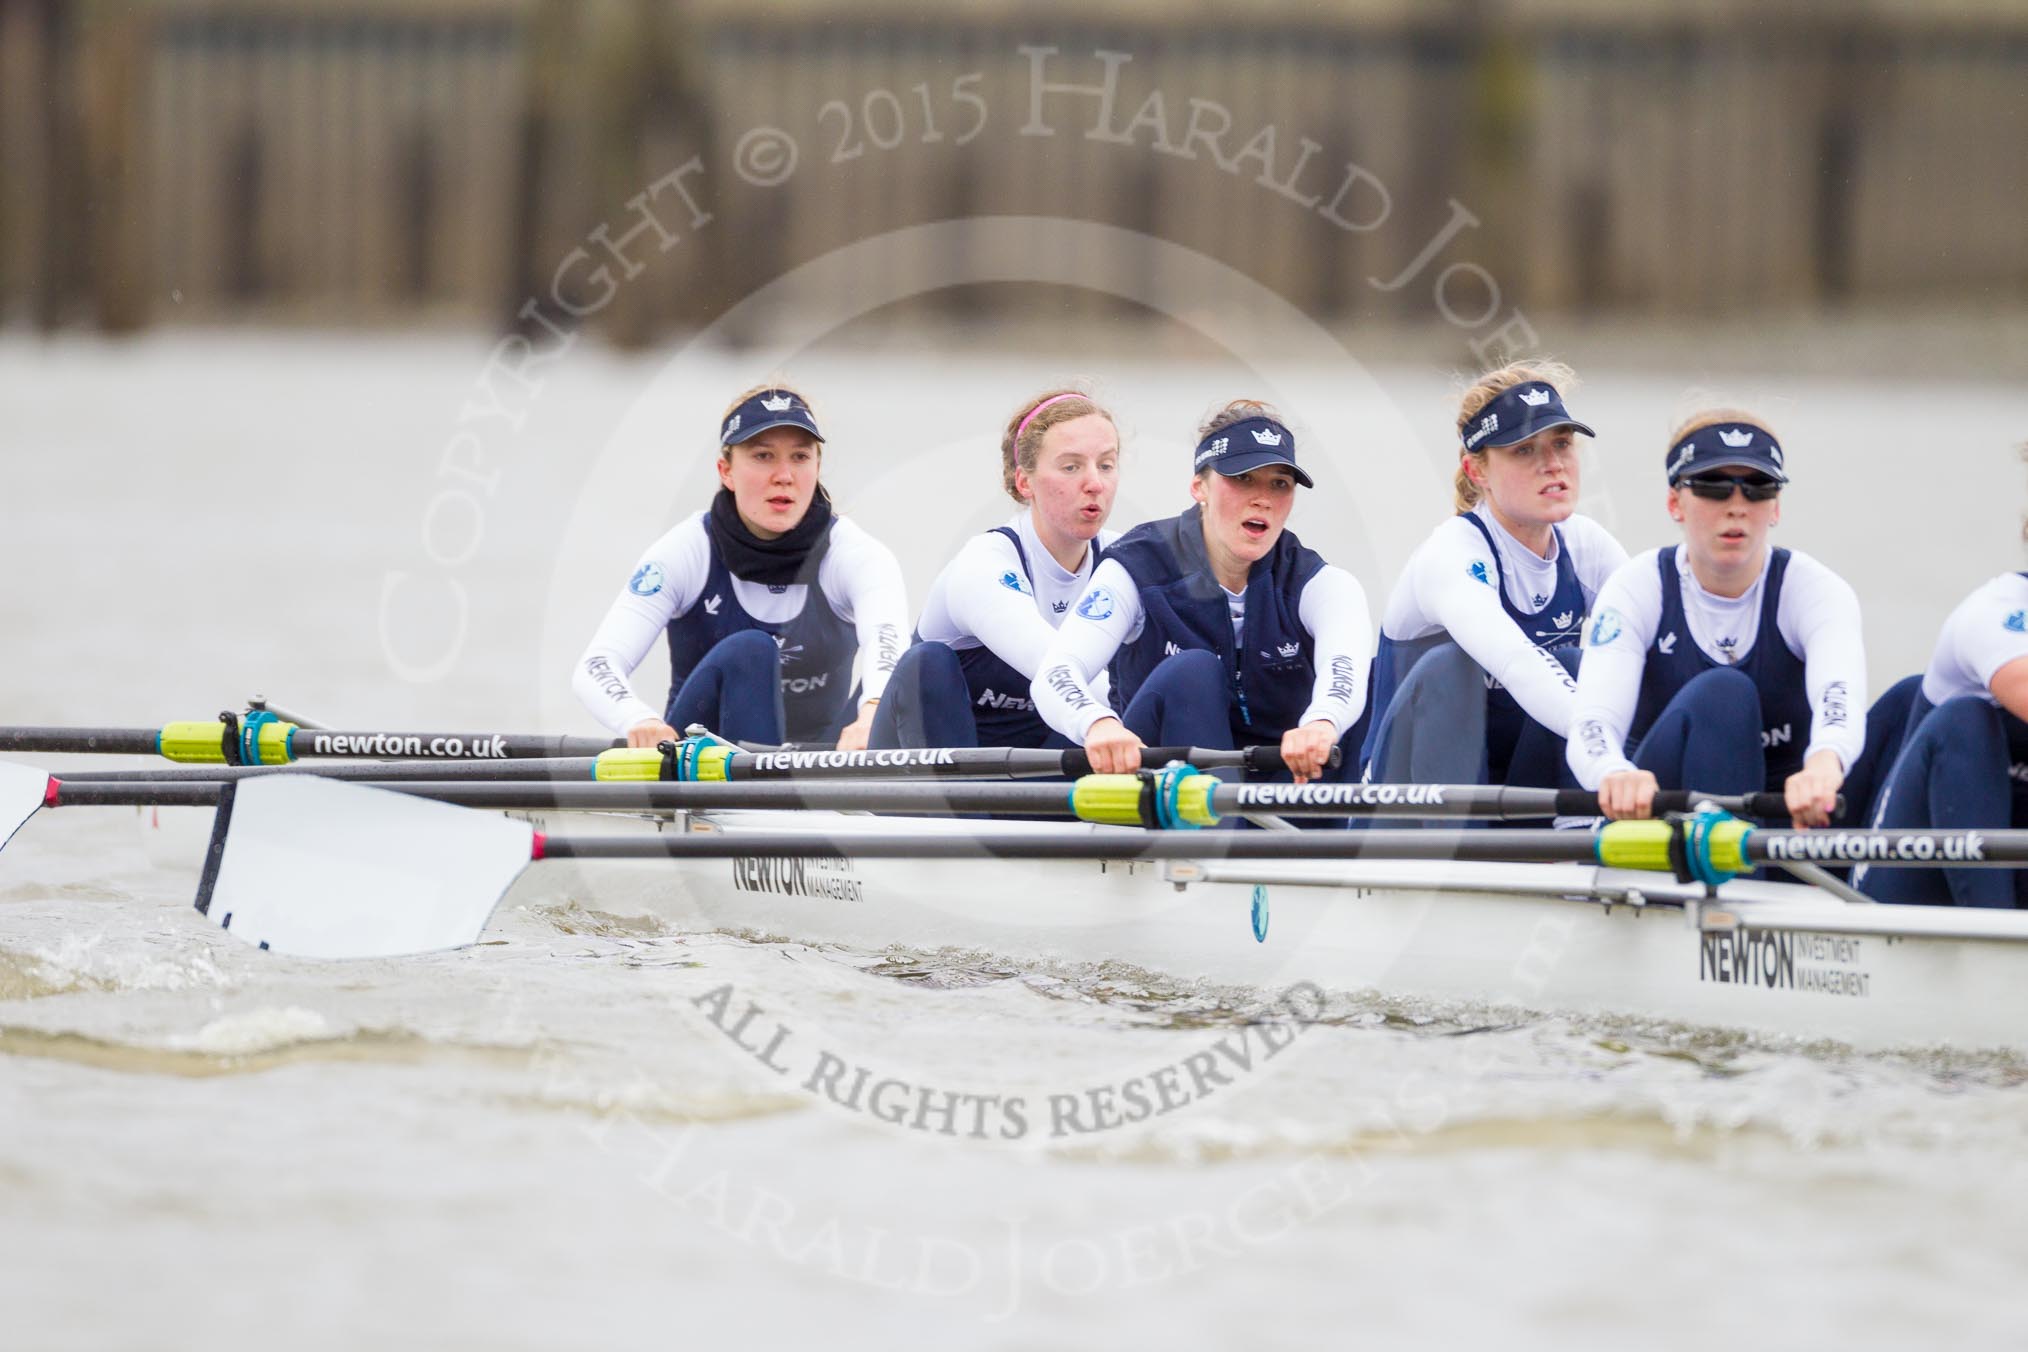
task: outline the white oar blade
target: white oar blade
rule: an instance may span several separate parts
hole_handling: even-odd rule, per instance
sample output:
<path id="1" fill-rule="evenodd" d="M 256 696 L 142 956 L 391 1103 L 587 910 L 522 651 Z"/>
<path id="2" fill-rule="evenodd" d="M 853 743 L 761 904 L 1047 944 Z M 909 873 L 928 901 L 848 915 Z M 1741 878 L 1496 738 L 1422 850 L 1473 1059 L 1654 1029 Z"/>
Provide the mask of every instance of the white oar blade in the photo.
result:
<path id="1" fill-rule="evenodd" d="M 35 767 L 11 763 L 0 763 L 0 848 L 4 848 L 18 830 L 44 805 L 50 779 L 47 772 Z"/>
<path id="2" fill-rule="evenodd" d="M 476 941 L 502 895 L 531 860 L 533 829 L 525 822 L 383 790 L 313 777 L 278 776 L 240 782 L 220 812 L 196 906 L 214 923 L 258 947 L 294 955 L 335 958 L 392 956 L 453 949 Z"/>

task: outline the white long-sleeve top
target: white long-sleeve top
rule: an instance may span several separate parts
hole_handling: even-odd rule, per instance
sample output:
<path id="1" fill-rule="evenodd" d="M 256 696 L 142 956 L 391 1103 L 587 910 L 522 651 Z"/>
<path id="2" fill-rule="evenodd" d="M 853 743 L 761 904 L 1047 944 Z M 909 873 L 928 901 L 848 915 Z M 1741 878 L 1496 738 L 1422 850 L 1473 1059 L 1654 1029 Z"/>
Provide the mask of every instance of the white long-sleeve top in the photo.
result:
<path id="1" fill-rule="evenodd" d="M 602 726 L 619 735 L 639 723 L 662 718 L 661 708 L 639 698 L 628 680 L 673 619 L 698 603 L 710 571 L 711 546 L 705 524 L 708 513 L 701 511 L 664 534 L 639 560 L 632 576 L 641 578 L 644 569 L 659 569 L 660 586 L 645 596 L 631 586 L 622 587 L 574 669 L 572 690 Z M 839 516 L 832 526 L 829 548 L 818 567 L 816 584 L 837 615 L 855 627 L 862 701 L 879 697 L 902 651 L 907 622 L 906 588 L 894 553 L 850 520 Z M 749 615 L 768 623 L 784 623 L 800 614 L 808 598 L 808 583 L 775 587 L 731 577 L 733 595 Z"/>
<path id="2" fill-rule="evenodd" d="M 1121 645 L 1138 639 L 1145 624 L 1137 585 L 1122 564 L 1107 558 L 1095 569 L 1087 595 L 1104 587 L 1114 602 L 1102 619 L 1088 618 L 1081 599 L 1061 624 L 1033 679 L 1030 692 L 1037 710 L 1053 728 L 1081 744 L 1090 726 L 1101 718 L 1118 717 L 1097 680 Z M 1373 640 L 1370 613 L 1363 588 L 1352 575 L 1328 563 L 1309 579 L 1298 599 L 1298 617 L 1313 639 L 1315 671 L 1311 701 L 1299 723 L 1328 718 L 1341 738 L 1363 711 Z M 1225 591 L 1236 642 L 1243 641 L 1245 595 Z"/>
<path id="3" fill-rule="evenodd" d="M 1761 636 L 1758 631 L 1772 549 L 1757 579 L 1740 598 L 1718 597 L 1701 587 L 1680 551 L 1676 563 L 1688 635 L 1662 636 L 1671 641 L 1688 641 L 1721 666 L 1743 659 L 1763 637 L 1784 643 L 1804 662 L 1806 687 L 1813 715 L 1805 759 L 1821 750 L 1832 750 L 1848 769 L 1863 751 L 1868 697 L 1860 605 L 1855 592 L 1843 579 L 1807 554 L 1791 550 L 1776 613 L 1777 636 Z M 1580 785 L 1595 790 L 1606 775 L 1635 768 L 1624 745 L 1635 714 L 1649 647 L 1657 641 L 1662 611 L 1662 586 L 1655 548 L 1634 557 L 1609 576 L 1593 607 L 1593 620 L 1586 629 L 1567 759 Z"/>
<path id="4" fill-rule="evenodd" d="M 1992 680 L 2002 667 L 2028 655 L 2028 577 L 2008 572 L 1982 584 L 1954 609 L 1944 623 L 1923 678 L 1922 695 L 1934 706 L 1949 699 L 1970 695 L 1998 704 L 1991 690 Z"/>
<path id="5" fill-rule="evenodd" d="M 967 542 L 931 585 L 915 631 L 922 640 L 944 642 L 956 650 L 984 647 L 1031 680 L 1059 625 L 1090 582 L 1097 558 L 1089 547 L 1077 572 L 1066 571 L 1040 542 L 1029 510 L 1023 509 L 1006 524 L 1019 535 L 1028 566 L 1026 572 L 1014 544 L 998 531 L 983 532 Z M 1097 540 L 1100 552 L 1120 536 L 1118 531 L 1103 530 Z"/>
<path id="6" fill-rule="evenodd" d="M 1577 690 L 1569 672 L 1512 618 L 1489 581 L 1498 576 L 1504 583 L 1506 599 L 1520 613 L 1533 614 L 1547 606 L 1555 590 L 1560 550 L 1566 547 L 1584 596 L 1585 611 L 1573 616 L 1541 616 L 1545 624 L 1579 625 L 1608 577 L 1628 560 L 1625 549 L 1603 526 L 1587 516 L 1574 515 L 1558 526 L 1562 545 L 1553 542 L 1548 557 L 1539 556 L 1504 529 L 1483 504 L 1470 513 L 1484 523 L 1494 543 L 1460 515 L 1446 520 L 1413 552 L 1384 610 L 1380 632 L 1395 642 L 1408 642 L 1443 631 L 1495 681 L 1508 690 L 1531 719 L 1562 736 L 1568 730 Z"/>

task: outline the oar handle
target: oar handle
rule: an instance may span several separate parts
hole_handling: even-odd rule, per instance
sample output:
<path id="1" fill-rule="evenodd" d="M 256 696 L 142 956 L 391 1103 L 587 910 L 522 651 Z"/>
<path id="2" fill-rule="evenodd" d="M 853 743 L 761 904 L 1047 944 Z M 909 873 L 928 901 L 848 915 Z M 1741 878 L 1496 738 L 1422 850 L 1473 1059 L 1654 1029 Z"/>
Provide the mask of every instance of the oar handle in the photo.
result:
<path id="1" fill-rule="evenodd" d="M 1188 747 L 1143 747 L 1139 756 L 1143 767 L 1153 769 L 1177 761 L 1188 763 L 1202 769 L 1238 768 L 1257 773 L 1277 773 L 1288 769 L 1278 745 L 1257 745 L 1230 751 Z M 1062 752 L 1062 772 L 1074 778 L 1094 773 L 1084 748 L 1073 748 Z M 1334 745 L 1327 763 L 1334 768 L 1342 764 L 1342 751 Z"/>
<path id="2" fill-rule="evenodd" d="M 1655 815 L 1691 812 L 1706 802 L 1734 815 L 1770 821 L 1785 820 L 1790 816 L 1784 794 L 1759 792 L 1736 796 L 1722 796 L 1682 790 L 1661 790 L 1656 793 L 1652 810 Z M 1579 817 L 1601 815 L 1597 794 L 1582 790 L 1559 790 L 1556 795 L 1556 815 Z M 1846 801 L 1841 797 L 1837 800 L 1836 811 L 1843 812 Z"/>

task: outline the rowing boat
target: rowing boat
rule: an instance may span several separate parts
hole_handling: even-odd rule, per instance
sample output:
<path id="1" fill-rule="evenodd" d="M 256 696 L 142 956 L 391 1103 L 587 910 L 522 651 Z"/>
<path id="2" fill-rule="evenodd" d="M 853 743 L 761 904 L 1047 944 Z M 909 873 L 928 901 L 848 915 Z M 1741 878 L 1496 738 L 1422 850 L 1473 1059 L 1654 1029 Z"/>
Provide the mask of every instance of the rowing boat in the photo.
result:
<path id="1" fill-rule="evenodd" d="M 1264 987 L 1312 986 L 1579 1015 L 1658 1020 L 1862 1047 L 2028 1048 L 2028 914 L 1856 902 L 1827 886 L 1736 878 L 1715 885 L 1585 863 L 1518 862 L 1511 850 L 1531 836 L 1589 848 L 1569 832 L 1473 832 L 1367 859 L 1298 857 L 1381 835 L 1243 833 L 1155 831 L 1090 821 L 1057 825 L 752 806 L 611 811 L 612 794 L 740 793 L 735 787 L 390 785 L 398 794 L 294 775 L 253 780 L 240 792 L 241 857 L 237 909 L 208 909 L 211 863 L 198 905 L 251 942 L 270 924 L 283 951 L 328 952 L 329 925 L 366 927 L 338 951 L 386 954 L 470 942 L 502 896 L 510 907 L 567 899 L 613 914 L 655 916 L 678 932 L 731 931 L 866 948 L 964 949 L 1036 963 L 1120 962 L 1184 979 Z M 500 816 L 407 796 L 410 788 L 492 803 L 503 794 L 522 799 L 514 816 L 571 844 L 529 870 L 529 827 L 512 839 L 482 827 Z M 448 881 L 416 880 L 407 902 L 362 885 L 345 863 L 398 839 L 402 869 Z M 201 858 L 210 811 L 146 806 L 142 817 L 185 863 Z M 195 801 L 219 784 L 80 785 L 49 796 L 110 802 L 134 792 L 160 802 Z M 332 868 L 297 871 L 285 892 L 260 872 L 261 851 L 294 834 L 277 859 L 324 858 Z M 465 893 L 445 931 L 413 932 L 408 911 L 446 892 Z M 349 820 L 350 839 L 320 838 L 326 806 Z M 1058 858 L 1070 843 L 1149 858 Z M 483 838 L 465 855 L 447 842 L 470 822 Z M 483 860 L 495 883 L 460 875 L 461 860 Z M 267 814 L 248 821 L 246 801 L 257 787 Z M 572 839 L 567 828 L 597 822 L 598 838 Z"/>
<path id="2" fill-rule="evenodd" d="M 1736 879 L 1716 892 L 1651 873 L 1566 864 L 1239 860 L 1200 859 L 1126 862 L 992 857 L 995 835 L 1036 829 L 1012 824 L 801 812 L 746 811 L 664 815 L 532 814 L 539 831 L 571 827 L 595 815 L 603 832 L 718 832 L 727 837 L 819 829 L 839 835 L 897 829 L 977 837 L 980 859 L 768 857 L 560 860 L 530 871 L 507 896 L 507 907 L 570 900 L 616 915 L 651 915 L 677 931 L 729 931 L 864 948 L 962 949 L 1038 963 L 1121 962 L 1180 978 L 1272 988 L 1307 982 L 1330 991 L 1365 991 L 1584 1016 L 1650 1019 L 1867 1048 L 1947 1046 L 2028 1050 L 2028 914 L 1850 903 L 1812 885 Z M 1121 833 L 1119 828 L 1078 824 L 1052 828 L 1069 835 Z"/>

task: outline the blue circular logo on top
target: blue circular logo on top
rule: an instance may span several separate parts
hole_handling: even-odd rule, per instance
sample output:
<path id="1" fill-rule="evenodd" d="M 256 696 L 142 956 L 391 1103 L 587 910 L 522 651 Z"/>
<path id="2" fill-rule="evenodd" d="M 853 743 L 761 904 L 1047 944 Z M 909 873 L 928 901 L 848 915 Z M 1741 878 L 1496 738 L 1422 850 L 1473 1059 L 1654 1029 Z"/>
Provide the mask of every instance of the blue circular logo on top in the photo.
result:
<path id="1" fill-rule="evenodd" d="M 1622 619 L 1616 611 L 1610 608 L 1600 610 L 1594 620 L 1591 636 L 1591 644 L 1595 647 L 1609 644 L 1619 637 L 1623 629 Z"/>
<path id="2" fill-rule="evenodd" d="M 664 571 L 659 564 L 651 561 L 641 565 L 632 576 L 629 583 L 629 590 L 639 596 L 646 597 L 655 595 L 662 590 L 665 579 Z"/>
<path id="3" fill-rule="evenodd" d="M 1025 593 L 1025 588 L 1022 579 L 1016 572 L 1009 570 L 1001 575 L 999 580 L 1001 585 L 1018 593 Z"/>
<path id="4" fill-rule="evenodd" d="M 1077 614 L 1089 620 L 1100 621 L 1109 618 L 1115 611 L 1115 601 L 1109 590 L 1104 587 L 1094 587 L 1081 598 L 1077 606 Z"/>

